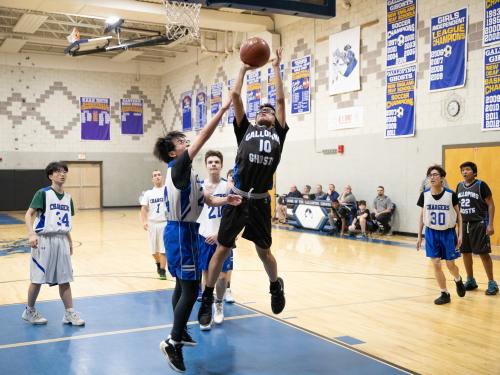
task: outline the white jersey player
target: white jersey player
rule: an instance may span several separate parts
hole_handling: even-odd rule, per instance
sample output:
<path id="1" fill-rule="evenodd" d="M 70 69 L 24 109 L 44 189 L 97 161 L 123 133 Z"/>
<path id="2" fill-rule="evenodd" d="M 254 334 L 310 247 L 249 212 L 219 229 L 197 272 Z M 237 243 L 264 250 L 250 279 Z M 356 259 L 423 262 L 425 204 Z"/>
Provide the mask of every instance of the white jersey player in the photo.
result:
<path id="1" fill-rule="evenodd" d="M 73 270 L 71 260 L 73 248 L 70 232 L 72 228 L 72 216 L 74 212 L 73 204 L 70 194 L 64 192 L 63 188 L 68 170 L 67 164 L 59 162 L 52 162 L 45 169 L 47 177 L 53 182 L 50 186 L 37 191 L 25 215 L 25 219 L 29 235 L 29 243 L 31 247 L 30 277 L 31 281 L 28 292 L 28 303 L 22 315 L 23 319 L 33 324 L 46 324 L 47 321 L 34 306 L 42 284 L 59 285 L 59 292 L 65 308 L 62 322 L 66 324 L 79 325 L 84 325 L 85 322 L 74 309 L 70 284 L 73 280 Z"/>
<path id="2" fill-rule="evenodd" d="M 152 171 L 152 178 L 153 188 L 144 192 L 140 199 L 141 209 L 141 218 L 144 230 L 148 231 L 151 252 L 156 264 L 158 274 L 161 280 L 166 280 L 166 264 L 165 249 L 163 239 L 163 234 L 166 224 L 165 188 L 163 185 L 162 173 L 158 170 Z"/>
<path id="3" fill-rule="evenodd" d="M 222 216 L 223 207 L 212 207 L 205 204 L 197 221 L 200 225 L 199 230 L 199 252 L 200 266 L 202 270 L 203 279 L 206 279 L 210 261 L 217 247 L 217 237 Z M 205 162 L 208 172 L 208 177 L 202 183 L 205 192 L 217 197 L 226 197 L 228 192 L 228 184 L 226 180 L 221 178 L 220 174 L 223 164 L 223 155 L 218 151 L 209 150 L 205 155 Z M 223 267 L 216 285 L 216 290 L 215 313 L 213 321 L 217 324 L 221 324 L 224 320 L 223 307 L 223 299 L 226 291 L 228 279 L 227 273 L 233 269 L 233 254 L 232 249 L 229 255 L 223 264 Z M 200 325 L 200 330 L 210 330 L 212 322 L 208 324 Z"/>

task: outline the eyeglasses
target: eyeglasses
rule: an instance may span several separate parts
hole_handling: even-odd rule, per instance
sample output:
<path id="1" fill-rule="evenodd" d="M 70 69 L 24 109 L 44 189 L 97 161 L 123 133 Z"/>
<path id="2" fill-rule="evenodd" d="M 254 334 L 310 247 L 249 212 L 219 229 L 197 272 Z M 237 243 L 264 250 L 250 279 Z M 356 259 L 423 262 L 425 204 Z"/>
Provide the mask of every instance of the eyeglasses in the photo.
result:
<path id="1" fill-rule="evenodd" d="M 260 109 L 257 113 L 258 114 L 270 114 L 275 115 L 275 110 L 274 112 L 271 108 L 267 107 L 264 107 Z"/>
<path id="2" fill-rule="evenodd" d="M 191 141 L 189 139 L 183 138 L 179 138 L 178 140 L 177 138 L 176 144 L 179 145 L 184 145 L 189 146 Z"/>
<path id="3" fill-rule="evenodd" d="M 431 173 L 430 172 L 429 177 L 439 177 L 442 176 L 438 173 Z"/>
<path id="4" fill-rule="evenodd" d="M 58 171 L 54 171 L 53 173 L 62 174 L 66 175 L 68 172 L 69 171 L 61 170 L 56 170 Z"/>

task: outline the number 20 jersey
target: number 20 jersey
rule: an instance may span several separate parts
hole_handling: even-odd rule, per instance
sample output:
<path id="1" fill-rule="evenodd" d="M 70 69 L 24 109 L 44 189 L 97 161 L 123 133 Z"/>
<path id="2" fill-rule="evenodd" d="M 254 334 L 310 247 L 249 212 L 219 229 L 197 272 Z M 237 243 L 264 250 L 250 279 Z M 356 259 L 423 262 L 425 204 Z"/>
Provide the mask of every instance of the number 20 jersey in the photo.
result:
<path id="1" fill-rule="evenodd" d="M 67 233 L 71 231 L 72 226 L 71 203 L 71 197 L 69 193 L 65 192 L 62 199 L 58 199 L 54 191 L 49 187 L 44 189 L 43 189 L 45 196 L 45 211 L 38 214 L 38 215 L 34 223 L 34 231 L 39 234 Z"/>
<path id="2" fill-rule="evenodd" d="M 199 234 L 205 237 L 218 233 L 220 225 L 222 214 L 222 207 L 213 207 L 209 206 L 205 203 L 203 207 L 202 211 L 197 221 L 200 225 L 199 230 Z M 227 181 L 222 179 L 214 190 L 211 195 L 221 197 L 227 196 Z M 204 186 L 204 180 L 201 184 Z"/>
<path id="3" fill-rule="evenodd" d="M 426 227 L 437 230 L 444 230 L 456 227 L 455 226 L 457 221 L 457 215 L 453 205 L 453 191 L 445 188 L 443 196 L 438 200 L 434 199 L 430 190 L 431 189 L 424 191 L 424 204 L 423 208 L 424 210 L 423 219 Z"/>

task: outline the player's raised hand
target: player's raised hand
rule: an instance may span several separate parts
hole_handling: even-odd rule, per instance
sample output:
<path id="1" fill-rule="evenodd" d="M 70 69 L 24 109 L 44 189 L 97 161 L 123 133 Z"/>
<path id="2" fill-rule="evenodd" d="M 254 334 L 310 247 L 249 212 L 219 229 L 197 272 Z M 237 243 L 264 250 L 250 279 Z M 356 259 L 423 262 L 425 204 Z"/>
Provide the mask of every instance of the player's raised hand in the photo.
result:
<path id="1" fill-rule="evenodd" d="M 282 57 L 283 48 L 281 47 L 279 47 L 276 51 L 276 57 L 271 60 L 272 62 L 272 66 L 277 67 L 279 67 L 280 63 L 281 63 Z"/>
<path id="2" fill-rule="evenodd" d="M 227 203 L 234 206 L 238 206 L 242 201 L 242 197 L 238 195 L 234 194 L 229 194 L 227 197 Z"/>

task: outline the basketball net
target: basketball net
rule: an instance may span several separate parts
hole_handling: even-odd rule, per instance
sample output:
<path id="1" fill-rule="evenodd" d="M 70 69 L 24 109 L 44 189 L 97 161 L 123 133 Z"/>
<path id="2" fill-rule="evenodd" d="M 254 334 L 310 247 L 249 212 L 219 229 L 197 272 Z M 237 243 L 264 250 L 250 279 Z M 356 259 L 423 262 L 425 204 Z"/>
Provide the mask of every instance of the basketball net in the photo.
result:
<path id="1" fill-rule="evenodd" d="M 201 3 L 194 3 L 175 1 L 164 0 L 164 6 L 165 4 L 167 22 L 166 23 L 166 34 L 169 39 L 176 40 L 186 36 L 190 40 L 199 39 L 199 19 Z"/>

